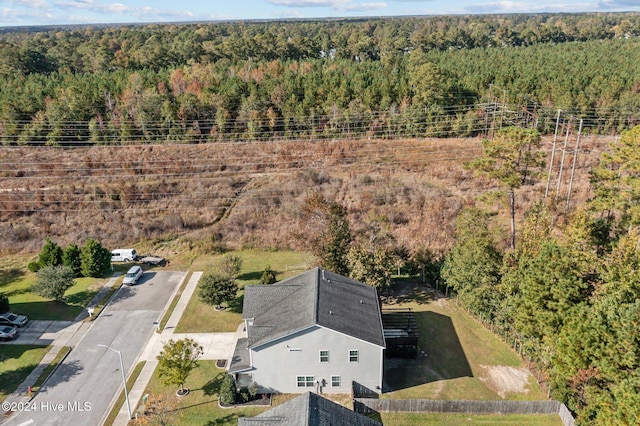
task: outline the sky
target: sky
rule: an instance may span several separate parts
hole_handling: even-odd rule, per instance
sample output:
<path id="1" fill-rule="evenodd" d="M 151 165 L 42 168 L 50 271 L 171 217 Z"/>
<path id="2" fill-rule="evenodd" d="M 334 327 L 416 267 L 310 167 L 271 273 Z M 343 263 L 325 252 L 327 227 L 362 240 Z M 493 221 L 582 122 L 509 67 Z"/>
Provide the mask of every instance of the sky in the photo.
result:
<path id="1" fill-rule="evenodd" d="M 83 24 L 171 22 L 198 21 L 309 18 L 428 15 L 566 12 L 586 12 L 640 11 L 640 0 L 548 0 L 526 1 L 496 0 L 283 0 L 192 0 L 186 1 L 150 0 L 0 0 L 0 27 L 17 26 Z"/>

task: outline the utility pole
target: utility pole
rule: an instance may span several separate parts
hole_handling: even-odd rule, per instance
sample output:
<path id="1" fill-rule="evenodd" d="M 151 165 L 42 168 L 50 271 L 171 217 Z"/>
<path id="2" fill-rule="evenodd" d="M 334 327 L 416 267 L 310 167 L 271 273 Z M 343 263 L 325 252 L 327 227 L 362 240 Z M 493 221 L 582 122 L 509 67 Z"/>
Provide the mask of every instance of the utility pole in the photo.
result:
<path id="1" fill-rule="evenodd" d="M 557 113 L 556 123 L 554 136 L 551 156 L 547 182 L 545 194 L 544 198 L 546 199 L 548 195 L 549 191 L 551 177 L 554 160 L 557 140 L 558 130 L 561 111 L 560 108 Z"/>
<path id="2" fill-rule="evenodd" d="M 566 206 L 566 210 L 568 213 L 570 203 L 570 199 L 571 195 L 573 179 L 574 179 L 576 165 L 577 161 L 577 157 L 579 148 L 581 133 L 583 126 L 583 119 L 581 119 L 578 132 L 576 145 L 575 149 L 570 181 L 569 184 L 567 199 Z"/>
<path id="3" fill-rule="evenodd" d="M 564 145 L 562 153 L 561 161 L 556 191 L 556 200 L 558 196 L 560 189 L 563 170 L 565 158 L 566 150 L 568 142 L 571 124 L 572 117 L 570 117 L 569 120 L 567 127 Z"/>

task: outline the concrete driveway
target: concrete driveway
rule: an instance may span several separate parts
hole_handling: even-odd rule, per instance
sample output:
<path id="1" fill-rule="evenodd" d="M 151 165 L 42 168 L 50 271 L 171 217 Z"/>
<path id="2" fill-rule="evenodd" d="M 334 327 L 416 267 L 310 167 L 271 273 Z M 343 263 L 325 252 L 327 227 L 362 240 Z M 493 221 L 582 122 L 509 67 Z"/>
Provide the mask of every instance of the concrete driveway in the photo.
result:
<path id="1" fill-rule="evenodd" d="M 51 344 L 55 341 L 62 339 L 65 334 L 69 334 L 73 335 L 82 324 L 81 322 L 67 321 L 35 320 L 31 320 L 26 327 L 19 329 L 19 334 L 17 338 L 11 341 L 3 342 L 5 344 L 36 345 L 42 345 L 46 346 Z"/>

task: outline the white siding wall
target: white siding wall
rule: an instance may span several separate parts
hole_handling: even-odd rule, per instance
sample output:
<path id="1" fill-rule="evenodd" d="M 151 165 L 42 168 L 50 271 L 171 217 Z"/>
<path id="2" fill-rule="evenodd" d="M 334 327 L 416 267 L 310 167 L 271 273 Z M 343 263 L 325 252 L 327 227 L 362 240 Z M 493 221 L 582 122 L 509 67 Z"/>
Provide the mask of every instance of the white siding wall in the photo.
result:
<path id="1" fill-rule="evenodd" d="M 314 381 L 325 381 L 322 393 L 350 393 L 352 381 L 356 381 L 370 389 L 379 392 L 382 385 L 382 375 L 383 349 L 377 346 L 321 327 L 316 326 L 253 351 L 253 378 L 265 391 L 285 393 L 300 393 L 308 391 L 316 391 L 316 387 L 297 387 L 296 376 L 314 376 Z M 349 350 L 358 350 L 358 362 L 349 362 Z M 329 351 L 329 362 L 320 362 L 320 350 Z M 332 376 L 340 376 L 341 387 L 332 387 Z"/>

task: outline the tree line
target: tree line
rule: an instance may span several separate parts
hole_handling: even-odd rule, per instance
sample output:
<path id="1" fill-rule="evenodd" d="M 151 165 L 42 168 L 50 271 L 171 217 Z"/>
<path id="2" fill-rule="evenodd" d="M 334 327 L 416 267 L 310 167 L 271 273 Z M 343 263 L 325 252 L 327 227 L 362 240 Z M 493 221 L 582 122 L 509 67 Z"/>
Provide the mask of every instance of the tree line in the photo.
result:
<path id="1" fill-rule="evenodd" d="M 12 31 L 0 34 L 0 136 L 3 144 L 99 144 L 137 142 L 202 142 L 237 139 L 427 136 L 474 136 L 486 132 L 487 124 L 498 108 L 502 116 L 516 110 L 521 94 L 534 102 L 540 131 L 551 131 L 556 108 L 569 111 L 586 120 L 586 130 L 594 132 L 614 132 L 635 125 L 639 99 L 636 58 L 640 21 L 636 14 L 535 15 L 499 15 L 302 22 L 256 22 L 129 26 L 106 28 L 83 27 L 25 32 Z M 495 85 L 501 104 L 493 105 L 486 93 Z M 506 118 L 517 124 L 517 114 Z"/>
<path id="2" fill-rule="evenodd" d="M 467 208 L 458 216 L 455 247 L 444 257 L 441 277 L 456 293 L 459 301 L 472 313 L 491 325 L 495 332 L 513 342 L 548 377 L 553 397 L 563 401 L 577 416 L 578 424 L 638 424 L 640 420 L 638 393 L 640 389 L 640 335 L 637 328 L 640 317 L 640 227 L 640 219 L 637 201 L 640 194 L 638 160 L 640 149 L 640 127 L 635 127 L 613 142 L 592 174 L 593 200 L 564 219 L 552 201 L 539 203 L 528 212 L 519 232 L 519 240 L 514 248 L 503 250 L 499 229 L 494 228 L 490 213 L 476 207 Z M 492 168 L 487 167 L 487 160 L 495 157 L 490 149 L 485 149 L 485 155 L 470 166 L 493 171 L 492 178 L 502 182 L 504 188 L 518 189 L 506 177 L 529 173 L 533 167 L 519 169 L 494 163 Z"/>

